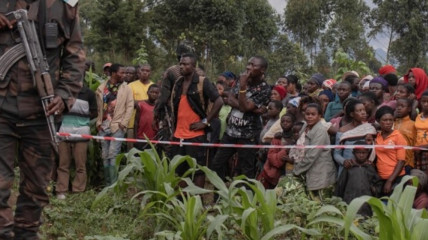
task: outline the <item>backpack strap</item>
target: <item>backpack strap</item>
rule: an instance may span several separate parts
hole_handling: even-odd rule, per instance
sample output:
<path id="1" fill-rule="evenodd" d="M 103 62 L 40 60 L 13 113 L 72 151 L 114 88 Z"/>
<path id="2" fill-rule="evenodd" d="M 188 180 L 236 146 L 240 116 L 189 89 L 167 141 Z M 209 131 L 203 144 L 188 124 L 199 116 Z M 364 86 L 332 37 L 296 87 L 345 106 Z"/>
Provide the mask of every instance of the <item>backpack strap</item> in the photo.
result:
<path id="1" fill-rule="evenodd" d="M 205 98 L 204 100 L 203 90 L 203 86 L 205 78 L 206 77 L 200 76 L 199 77 L 199 81 L 197 85 L 197 89 L 199 94 L 200 99 L 203 111 L 206 111 Z"/>

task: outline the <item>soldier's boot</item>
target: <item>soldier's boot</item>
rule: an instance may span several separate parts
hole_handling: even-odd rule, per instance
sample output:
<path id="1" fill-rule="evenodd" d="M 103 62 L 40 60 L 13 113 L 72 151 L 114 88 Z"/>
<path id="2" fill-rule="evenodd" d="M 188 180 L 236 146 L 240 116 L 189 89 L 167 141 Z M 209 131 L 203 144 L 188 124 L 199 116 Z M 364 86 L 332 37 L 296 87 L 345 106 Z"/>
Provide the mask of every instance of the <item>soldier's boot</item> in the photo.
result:
<path id="1" fill-rule="evenodd" d="M 37 233 L 37 232 L 31 230 L 15 227 L 14 230 L 15 236 L 14 240 L 38 240 L 40 239 Z"/>

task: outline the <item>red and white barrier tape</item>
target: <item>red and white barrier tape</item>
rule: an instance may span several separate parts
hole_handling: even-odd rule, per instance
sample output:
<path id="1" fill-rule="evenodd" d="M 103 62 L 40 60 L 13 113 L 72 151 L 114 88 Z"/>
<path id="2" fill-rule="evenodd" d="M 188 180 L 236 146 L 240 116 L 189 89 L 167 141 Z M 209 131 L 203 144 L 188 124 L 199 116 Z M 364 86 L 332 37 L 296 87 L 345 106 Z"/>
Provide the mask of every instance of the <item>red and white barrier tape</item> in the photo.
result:
<path id="1" fill-rule="evenodd" d="M 258 145 L 236 144 L 207 143 L 176 142 L 172 141 L 165 141 L 151 140 L 150 142 L 154 144 L 178 145 L 182 146 L 187 145 L 191 146 L 212 147 L 240 148 L 264 148 L 269 149 L 273 148 L 290 149 L 294 148 L 301 149 L 311 149 L 315 148 L 320 149 L 347 149 L 364 148 L 368 149 L 377 148 L 394 149 L 417 150 L 428 150 L 428 148 L 417 147 L 401 145 Z M 110 141 L 137 142 L 143 143 L 147 143 L 148 141 L 144 139 L 119 138 L 103 136 L 97 136 L 81 134 L 73 134 L 61 132 L 58 132 L 57 135 L 66 139 L 69 137 L 85 139 L 90 139 Z"/>

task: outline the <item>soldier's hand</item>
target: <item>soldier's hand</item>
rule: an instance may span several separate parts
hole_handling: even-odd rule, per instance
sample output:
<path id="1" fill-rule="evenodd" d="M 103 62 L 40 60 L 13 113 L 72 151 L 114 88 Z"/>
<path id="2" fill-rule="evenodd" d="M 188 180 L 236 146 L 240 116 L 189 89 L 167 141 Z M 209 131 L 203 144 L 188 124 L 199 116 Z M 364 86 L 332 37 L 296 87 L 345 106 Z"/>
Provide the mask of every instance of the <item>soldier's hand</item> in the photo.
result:
<path id="1" fill-rule="evenodd" d="M 9 21 L 5 15 L 1 14 L 0 15 L 0 29 L 7 28 L 12 29 L 13 27 L 14 22 L 16 22 L 15 20 L 11 21 Z"/>
<path id="2" fill-rule="evenodd" d="M 47 111 L 46 113 L 48 116 L 53 115 L 58 115 L 62 113 L 64 111 L 65 107 L 64 103 L 61 97 L 57 96 L 56 95 L 47 107 Z"/>

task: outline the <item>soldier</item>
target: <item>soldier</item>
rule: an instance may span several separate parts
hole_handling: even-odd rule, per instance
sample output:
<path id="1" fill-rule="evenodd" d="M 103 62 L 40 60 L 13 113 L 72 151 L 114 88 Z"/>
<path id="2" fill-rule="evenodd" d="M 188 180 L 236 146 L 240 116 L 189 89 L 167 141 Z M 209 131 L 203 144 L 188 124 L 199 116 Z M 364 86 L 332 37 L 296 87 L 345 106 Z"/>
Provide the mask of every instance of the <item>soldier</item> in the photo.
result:
<path id="1" fill-rule="evenodd" d="M 27 58 L 23 57 L 7 71 L 4 80 L 0 81 L 0 225 L 0 239 L 39 239 L 37 233 L 41 224 L 41 215 L 43 207 L 48 204 L 49 198 L 46 189 L 50 179 L 50 175 L 55 154 L 45 114 L 40 97 L 33 81 Z M 47 107 L 46 114 L 49 116 L 54 115 L 58 118 L 60 114 L 68 112 L 71 108 L 75 97 L 79 92 L 85 66 L 85 56 L 83 48 L 77 7 L 60 0 L 0 0 L 0 56 L 7 53 L 9 49 L 18 44 L 21 39 L 14 20 L 8 20 L 6 13 L 20 9 L 27 9 L 29 20 L 35 20 L 37 26 L 38 25 L 41 47 L 46 56 L 54 89 L 54 98 Z M 17 158 L 20 170 L 20 181 L 19 194 L 14 215 L 11 207 L 8 203 L 14 179 L 14 162 Z M 48 27 L 56 34 L 45 38 L 45 31 Z"/>

